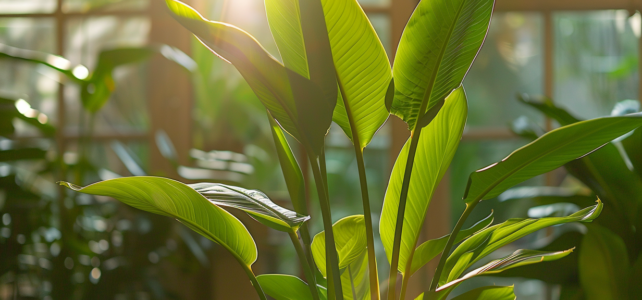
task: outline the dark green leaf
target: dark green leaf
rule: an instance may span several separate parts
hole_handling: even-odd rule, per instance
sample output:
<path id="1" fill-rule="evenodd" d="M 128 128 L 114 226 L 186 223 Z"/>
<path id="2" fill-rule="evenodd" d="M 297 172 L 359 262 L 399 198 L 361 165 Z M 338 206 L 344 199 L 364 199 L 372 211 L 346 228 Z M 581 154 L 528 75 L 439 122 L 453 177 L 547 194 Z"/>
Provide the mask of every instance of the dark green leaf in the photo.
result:
<path id="1" fill-rule="evenodd" d="M 579 285 L 578 270 L 578 253 L 581 253 L 583 247 L 578 247 L 573 253 L 563 260 L 552 263 L 547 263 L 535 264 L 509 270 L 493 276 L 506 277 L 519 277 L 540 280 L 552 284 L 560 284 L 565 286 L 574 285 Z M 555 239 L 545 246 L 536 250 L 543 251 L 553 251 L 557 249 L 567 249 L 578 246 L 581 244 L 584 235 L 577 231 L 570 231 L 553 238 Z"/>
<path id="2" fill-rule="evenodd" d="M 585 292 L 588 300 L 609 299 L 632 299 L 627 296 L 627 279 L 629 267 L 629 262 L 627 250 L 621 238 L 608 230 L 598 225 L 591 224 L 582 242 L 582 249 L 579 259 L 579 267 L 580 281 Z"/>
<path id="3" fill-rule="evenodd" d="M 553 103 L 551 99 L 544 97 L 537 99 L 533 99 L 527 94 L 518 96 L 518 98 L 521 102 L 530 106 L 538 110 L 546 115 L 546 116 L 555 120 L 562 126 L 564 126 L 579 122 L 582 121 L 581 120 L 572 115 L 564 109 L 557 106 Z"/>

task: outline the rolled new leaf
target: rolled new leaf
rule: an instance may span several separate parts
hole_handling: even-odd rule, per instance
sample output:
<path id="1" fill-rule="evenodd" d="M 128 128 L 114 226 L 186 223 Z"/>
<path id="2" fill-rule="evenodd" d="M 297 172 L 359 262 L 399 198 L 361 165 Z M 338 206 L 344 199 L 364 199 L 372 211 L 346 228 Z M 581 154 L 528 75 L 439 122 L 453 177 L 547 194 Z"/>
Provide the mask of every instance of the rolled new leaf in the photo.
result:
<path id="1" fill-rule="evenodd" d="M 582 157 L 603 146 L 618 137 L 632 130 L 642 126 L 642 113 L 621 116 L 599 118 L 580 122 L 565 126 L 549 132 L 531 143 L 515 151 L 501 161 L 476 171 L 470 175 L 469 182 L 464 195 L 464 200 L 468 203 L 493 198 L 510 188 L 528 179 L 553 170 L 575 159 Z"/>
<path id="2" fill-rule="evenodd" d="M 404 265 L 400 265 L 400 271 L 406 275 L 404 276 L 412 276 L 416 271 L 441 253 L 442 253 L 450 234 L 449 234 L 439 238 L 430 240 L 423 243 L 415 249 L 415 253 L 412 260 L 411 270 L 407 274 Z M 486 228 L 493 222 L 493 214 L 491 211 L 491 214 L 467 229 L 461 230 L 458 234 L 455 243 L 458 243 L 477 232 Z"/>
<path id="3" fill-rule="evenodd" d="M 459 277 L 464 270 L 473 264 L 494 251 L 529 234 L 544 228 L 556 225 L 574 222 L 590 222 L 599 216 L 603 208 L 603 203 L 598 200 L 598 204 L 581 210 L 571 215 L 564 217 L 553 217 L 537 219 L 510 219 L 506 222 L 489 227 L 475 234 L 460 244 L 450 255 L 446 261 L 444 271 L 441 276 L 439 283 L 442 285 Z M 469 257 L 461 259 L 465 255 Z"/>
<path id="4" fill-rule="evenodd" d="M 212 203 L 192 188 L 180 182 L 166 178 L 142 176 L 140 177 L 126 177 L 103 181 L 82 187 L 66 182 L 60 182 L 60 184 L 78 192 L 95 195 L 109 196 L 135 208 L 176 219 L 191 229 L 224 247 L 242 264 L 249 268 L 256 261 L 257 251 L 253 238 L 243 224 L 231 214 Z"/>
<path id="5" fill-rule="evenodd" d="M 274 203 L 262 192 L 255 190 L 249 190 L 238 187 L 215 183 L 198 183 L 187 185 L 189 186 L 216 205 L 234 208 L 244 211 L 263 224 L 277 230 L 286 232 L 297 231 L 300 225 L 311 218 L 279 206 Z"/>

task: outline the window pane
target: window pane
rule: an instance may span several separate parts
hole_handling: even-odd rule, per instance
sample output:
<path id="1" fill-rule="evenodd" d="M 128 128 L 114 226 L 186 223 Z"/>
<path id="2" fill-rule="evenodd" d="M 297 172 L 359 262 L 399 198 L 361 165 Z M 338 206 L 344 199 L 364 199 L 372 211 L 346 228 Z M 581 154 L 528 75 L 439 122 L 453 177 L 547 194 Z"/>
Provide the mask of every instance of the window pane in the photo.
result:
<path id="1" fill-rule="evenodd" d="M 568 108 L 576 115 L 583 118 L 592 118 L 609 114 L 615 103 L 621 100 L 638 98 L 638 38 L 640 34 L 640 17 L 639 13 L 629 18 L 627 10 L 612 10 L 608 11 L 554 13 L 555 37 L 555 82 L 554 101 Z"/>
<path id="2" fill-rule="evenodd" d="M 64 0 L 63 5 L 63 11 L 68 12 L 79 12 L 102 11 L 113 11 L 136 10 L 142 10 L 149 6 L 149 0 L 114 0 L 110 1 L 100 0 Z"/>
<path id="3" fill-rule="evenodd" d="M 542 117 L 531 109 L 517 101 L 516 95 L 520 93 L 543 95 L 543 75 L 542 40 L 543 24 L 541 15 L 536 13 L 496 13 L 484 45 L 464 82 L 469 102 L 469 108 L 468 126 L 482 126 L 505 127 L 509 122 L 522 115 L 526 115 L 542 124 Z"/>
<path id="4" fill-rule="evenodd" d="M 151 24 L 147 18 L 141 17 L 120 18 L 112 16 L 104 17 L 80 18 L 70 20 L 67 25 L 67 39 L 65 43 L 65 55 L 74 63 L 81 63 L 93 71 L 97 62 L 98 55 L 102 50 L 119 47 L 141 46 L 146 44 Z M 114 71 L 115 89 L 110 99 L 97 115 L 95 128 L 96 132 L 125 132 L 135 130 L 140 131 L 148 128 L 148 121 L 146 95 L 146 88 L 147 82 L 145 74 L 144 63 L 138 63 L 119 67 Z M 82 125 L 79 118 L 81 107 L 79 97 L 79 87 L 75 85 L 67 85 L 65 89 L 66 117 L 66 129 L 76 133 Z"/>
<path id="5" fill-rule="evenodd" d="M 58 83 L 60 77 L 59 73 L 44 66 L 25 62 L 2 59 L 0 63 L 0 95 L 9 98 L 16 99 L 21 98 L 30 103 L 33 108 L 45 113 L 50 121 L 56 122 Z M 56 51 L 54 20 L 46 18 L 39 19 L 23 18 L 1 18 L 0 23 L 0 44 L 21 48 L 52 53 Z M 30 126 L 17 126 L 17 134 L 32 133 Z"/>
<path id="6" fill-rule="evenodd" d="M 53 12 L 56 8 L 56 0 L 0 0 L 0 12 L 5 14 L 32 13 L 46 13 Z"/>
<path id="7" fill-rule="evenodd" d="M 363 6 L 388 6 L 391 4 L 391 0 L 358 0 L 359 3 Z"/>

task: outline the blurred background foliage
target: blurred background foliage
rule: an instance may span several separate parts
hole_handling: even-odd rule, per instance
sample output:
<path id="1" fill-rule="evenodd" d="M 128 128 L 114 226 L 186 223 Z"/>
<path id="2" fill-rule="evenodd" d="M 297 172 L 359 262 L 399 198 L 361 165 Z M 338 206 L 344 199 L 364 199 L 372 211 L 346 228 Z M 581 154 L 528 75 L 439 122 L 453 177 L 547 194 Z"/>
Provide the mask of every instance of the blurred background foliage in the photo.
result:
<path id="1" fill-rule="evenodd" d="M 0 299 L 97 299 L 174 299 L 225 298 L 216 293 L 224 279 L 215 270 L 224 267 L 223 253 L 212 243 L 171 220 L 135 210 L 112 200 L 65 192 L 54 183 L 65 179 L 82 185 L 121 175 L 162 175 L 185 181 L 233 182 L 242 186 L 262 190 L 281 205 L 290 206 L 273 145 L 264 109 L 233 66 L 216 57 L 192 37 L 182 48 L 188 55 L 172 47 L 163 48 L 150 38 L 155 17 L 171 27 L 176 25 L 153 10 L 153 0 L 0 0 L 0 44 L 61 55 L 73 65 L 83 65 L 95 71 L 101 52 L 118 47 L 155 47 L 158 53 L 147 59 L 120 66 L 112 71 L 113 88 L 105 105 L 96 113 L 88 112 L 82 105 L 82 85 L 43 65 L 0 57 L 0 287 Z M 517 94 L 550 95 L 557 105 L 582 119 L 608 115 L 619 100 L 639 98 L 639 39 L 642 24 L 640 14 L 624 10 L 544 12 L 496 12 L 487 40 L 465 82 L 470 106 L 467 128 L 440 195 L 444 208 L 428 222 L 441 222 L 451 227 L 465 206 L 461 199 L 469 173 L 507 155 L 510 151 L 530 141 L 509 132 L 507 127 L 528 124 L 535 135 L 553 129 L 560 124 L 515 99 Z M 189 145 L 177 144 L 176 136 L 158 130 L 152 123 L 155 101 L 149 92 L 156 87 L 150 64 L 161 58 L 168 64 L 178 61 L 191 84 L 191 95 L 182 100 L 191 105 Z M 328 134 L 326 156 L 334 219 L 362 213 L 356 165 L 350 143 L 338 126 L 333 126 Z M 268 28 L 262 0 L 192 1 L 209 18 L 233 23 L 254 35 L 276 58 L 280 57 Z M 392 123 L 384 125 L 365 153 L 373 213 L 379 213 L 395 153 L 394 140 L 399 138 Z M 293 251 L 284 234 L 269 229 L 261 236 L 260 273 L 274 272 L 299 274 Z M 602 195 L 599 186 L 576 176 L 569 167 L 522 183 L 523 187 L 561 186 L 585 201 L 599 195 L 606 204 L 623 200 Z M 573 280 L 562 282 L 521 273 L 515 291 L 520 299 L 559 299 L 557 295 L 581 286 L 577 272 Z M 395 48 L 395 0 L 361 0 L 389 55 Z M 560 240 L 580 246 L 587 229 L 570 224 L 534 234 L 505 249 L 506 254 L 518 248 L 540 246 Z M 482 202 L 470 220 L 482 219 L 494 206 L 496 222 L 539 213 L 525 209 L 538 199 L 506 201 L 507 197 Z M 624 242 L 632 266 L 641 248 L 629 233 L 609 229 Z M 151 154 L 157 150 L 172 169 L 160 172 Z M 473 279 L 466 285 L 504 284 L 504 278 Z M 564 262 L 579 271 L 580 253 Z M 388 268 L 384 256 L 377 258 L 383 275 Z M 553 56 L 551 71 L 547 74 L 547 52 Z M 627 154 L 634 167 L 637 158 L 639 152 Z M 315 191 L 308 191 L 311 205 L 316 205 Z M 313 233 L 321 231 L 321 223 L 310 224 Z M 67 14 L 63 23 L 54 14 Z M 170 126 L 179 119 L 168 119 L 163 121 Z M 176 150 L 180 147 L 191 149 L 187 154 Z M 574 209 L 571 205 L 547 210 Z M 184 292 L 187 281 L 194 291 Z M 552 27 L 547 35 L 548 18 Z"/>

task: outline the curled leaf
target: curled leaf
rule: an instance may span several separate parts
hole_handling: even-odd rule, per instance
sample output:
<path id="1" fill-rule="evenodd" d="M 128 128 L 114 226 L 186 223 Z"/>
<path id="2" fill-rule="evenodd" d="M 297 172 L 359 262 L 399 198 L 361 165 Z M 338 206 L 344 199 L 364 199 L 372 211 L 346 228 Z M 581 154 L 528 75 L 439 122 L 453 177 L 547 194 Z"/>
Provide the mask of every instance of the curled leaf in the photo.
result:
<path id="1" fill-rule="evenodd" d="M 288 232 L 292 230 L 296 231 L 301 224 L 310 219 L 310 217 L 301 215 L 293 211 L 289 210 L 277 205 L 273 202 L 262 192 L 255 190 L 250 190 L 238 187 L 215 183 L 199 183 L 188 185 L 206 198 L 214 204 L 239 209 L 249 214 L 258 221 L 265 225 L 277 230 Z"/>

